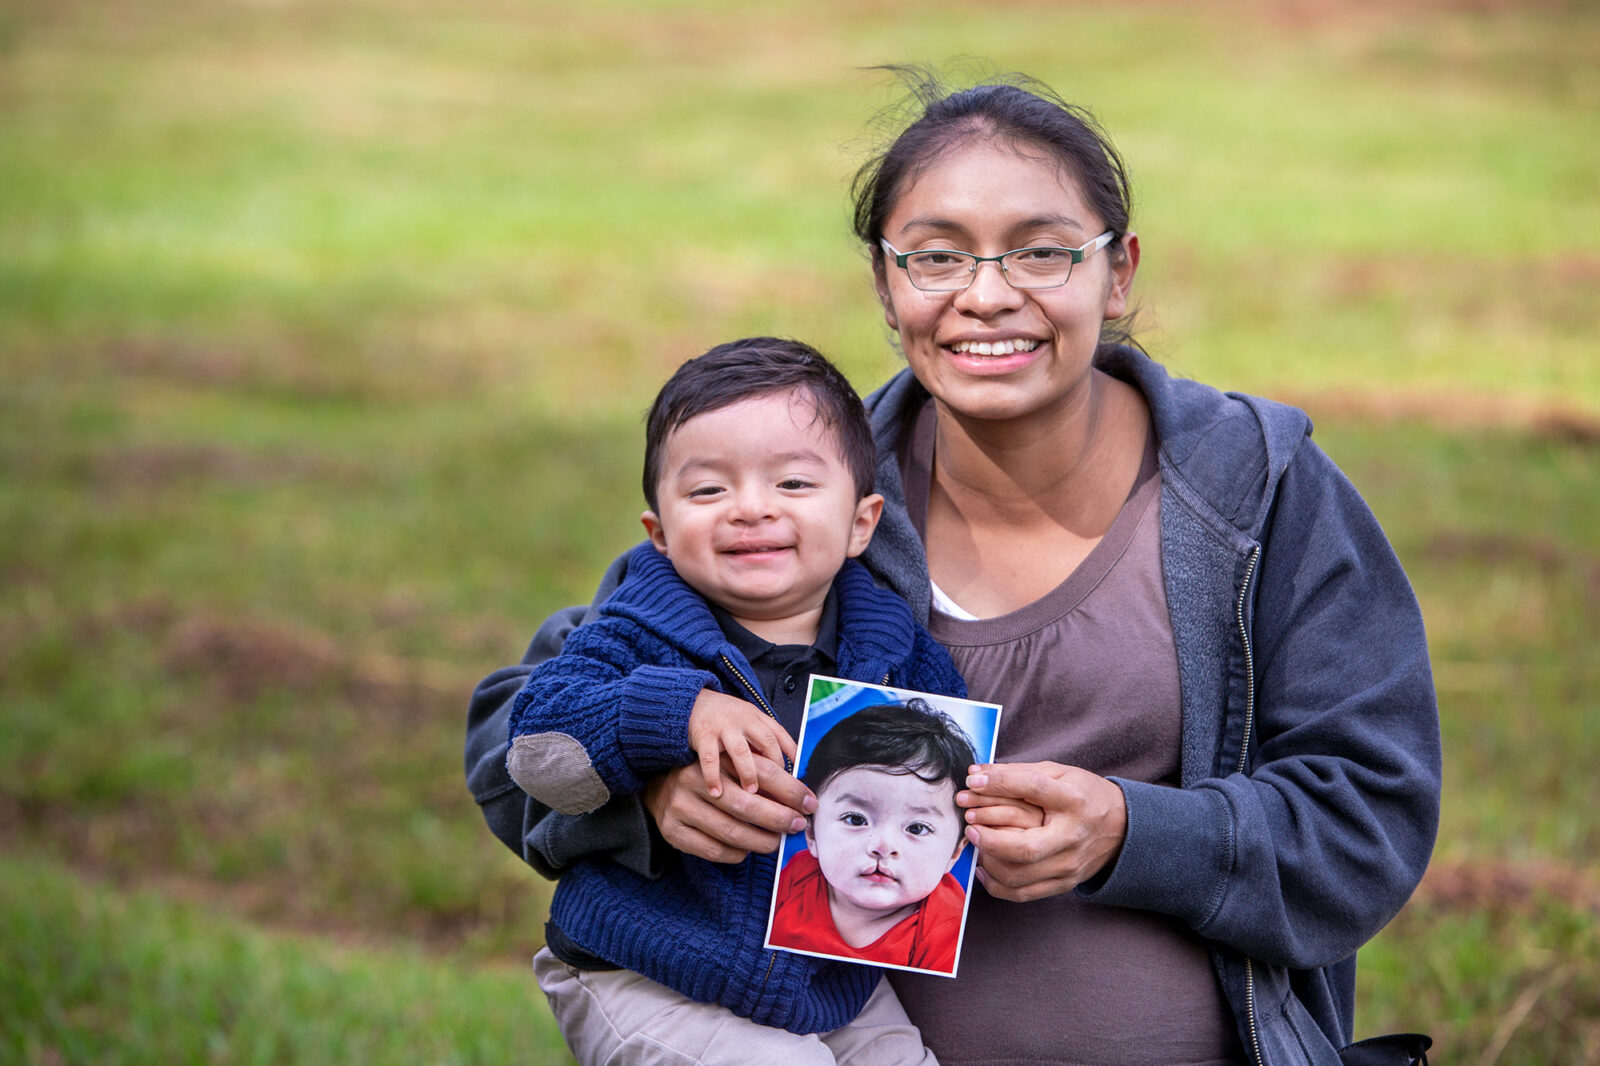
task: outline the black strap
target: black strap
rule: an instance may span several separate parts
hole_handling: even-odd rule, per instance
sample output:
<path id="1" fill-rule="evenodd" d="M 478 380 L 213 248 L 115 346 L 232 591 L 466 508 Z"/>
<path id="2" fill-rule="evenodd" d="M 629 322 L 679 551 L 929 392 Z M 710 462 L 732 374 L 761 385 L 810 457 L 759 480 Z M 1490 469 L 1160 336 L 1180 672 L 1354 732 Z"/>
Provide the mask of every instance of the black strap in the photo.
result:
<path id="1" fill-rule="evenodd" d="M 1341 1066 L 1428 1066 L 1426 1051 L 1432 1046 L 1432 1039 L 1424 1034 L 1408 1033 L 1404 1034 L 1391 1034 L 1362 1040 L 1343 1048 L 1339 1053 Z"/>

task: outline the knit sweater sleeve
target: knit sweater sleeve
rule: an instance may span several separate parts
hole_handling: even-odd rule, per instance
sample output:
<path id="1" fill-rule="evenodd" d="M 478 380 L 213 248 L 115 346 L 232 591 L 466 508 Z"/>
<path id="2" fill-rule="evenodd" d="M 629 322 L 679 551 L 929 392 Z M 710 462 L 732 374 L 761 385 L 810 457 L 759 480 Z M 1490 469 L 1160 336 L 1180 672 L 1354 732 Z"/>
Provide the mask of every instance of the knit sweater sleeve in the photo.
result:
<path id="1" fill-rule="evenodd" d="M 712 674 L 687 664 L 627 618 L 603 616 L 573 631 L 561 654 L 537 667 L 515 698 L 511 713 L 507 769 L 513 781 L 532 797 L 561 813 L 578 814 L 597 809 L 616 794 L 638 795 L 652 777 L 694 760 L 688 741 L 688 717 L 701 688 L 716 685 Z"/>

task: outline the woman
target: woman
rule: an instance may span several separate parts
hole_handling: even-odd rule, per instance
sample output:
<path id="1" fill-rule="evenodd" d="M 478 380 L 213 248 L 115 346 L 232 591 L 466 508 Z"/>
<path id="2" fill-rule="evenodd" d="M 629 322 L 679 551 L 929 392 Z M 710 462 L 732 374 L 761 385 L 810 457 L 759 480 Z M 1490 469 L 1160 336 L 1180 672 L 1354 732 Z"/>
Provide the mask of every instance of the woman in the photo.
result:
<path id="1" fill-rule="evenodd" d="M 1137 348 L 1109 337 L 1126 312 L 1140 254 L 1123 164 L 1087 117 L 1038 88 L 995 84 L 944 94 L 922 86 L 923 113 L 857 178 L 856 232 L 871 254 L 876 291 L 909 366 L 869 399 L 880 457 L 878 488 L 890 502 L 863 562 L 907 600 L 952 653 L 974 695 L 1006 705 L 996 764 L 979 767 L 960 797 L 981 862 L 957 981 L 895 973 L 895 989 L 941 1062 L 1333 1063 L 1352 1036 L 1355 951 L 1400 909 L 1424 871 L 1436 832 L 1440 770 L 1437 716 L 1420 613 L 1398 561 L 1359 495 L 1310 439 L 1310 422 L 1297 410 L 1171 378 Z M 604 808 L 585 823 L 546 817 L 498 789 L 493 732 L 498 710 L 527 666 L 492 674 L 476 693 L 468 738 L 468 777 L 498 834 L 548 874 L 577 853 L 601 850 L 648 868 L 650 823 L 675 848 L 724 861 L 773 847 L 809 799 L 774 770 L 764 796 L 730 791 L 712 801 L 692 765 L 658 780 L 639 807 Z M 539 659 L 578 618 L 572 611 L 549 621 L 528 654 Z"/>

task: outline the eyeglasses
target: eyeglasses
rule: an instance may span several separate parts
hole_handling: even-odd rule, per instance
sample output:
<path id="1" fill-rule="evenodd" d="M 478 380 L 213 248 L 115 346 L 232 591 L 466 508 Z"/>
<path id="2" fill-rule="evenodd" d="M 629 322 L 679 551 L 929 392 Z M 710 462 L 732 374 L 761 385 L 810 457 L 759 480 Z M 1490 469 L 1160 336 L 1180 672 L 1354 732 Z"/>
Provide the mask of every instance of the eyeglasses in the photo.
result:
<path id="1" fill-rule="evenodd" d="M 931 249 L 902 253 L 885 239 L 879 239 L 899 267 L 905 269 L 913 286 L 923 291 L 944 292 L 965 290 L 974 279 L 979 265 L 984 262 L 998 262 L 1006 279 L 1013 287 L 1025 289 L 1044 289 L 1062 286 L 1068 282 L 1073 267 L 1112 241 L 1115 233 L 1108 231 L 1077 248 L 1051 247 L 1030 247 L 1015 249 L 996 256 L 980 256 L 969 252 L 941 249 Z"/>

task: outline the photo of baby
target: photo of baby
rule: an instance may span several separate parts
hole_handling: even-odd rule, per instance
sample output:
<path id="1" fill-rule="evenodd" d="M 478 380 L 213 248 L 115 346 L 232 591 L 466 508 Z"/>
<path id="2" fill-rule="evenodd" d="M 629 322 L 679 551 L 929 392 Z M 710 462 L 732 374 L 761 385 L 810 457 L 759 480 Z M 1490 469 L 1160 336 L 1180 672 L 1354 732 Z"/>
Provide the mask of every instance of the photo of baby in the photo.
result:
<path id="1" fill-rule="evenodd" d="M 783 847 L 768 930 L 767 946 L 821 956 L 951 976 L 956 975 L 973 864 L 955 797 L 973 763 L 992 759 L 999 705 L 813 676 L 799 743 L 797 774 L 817 797 L 818 805 L 804 832 L 792 835 Z"/>

